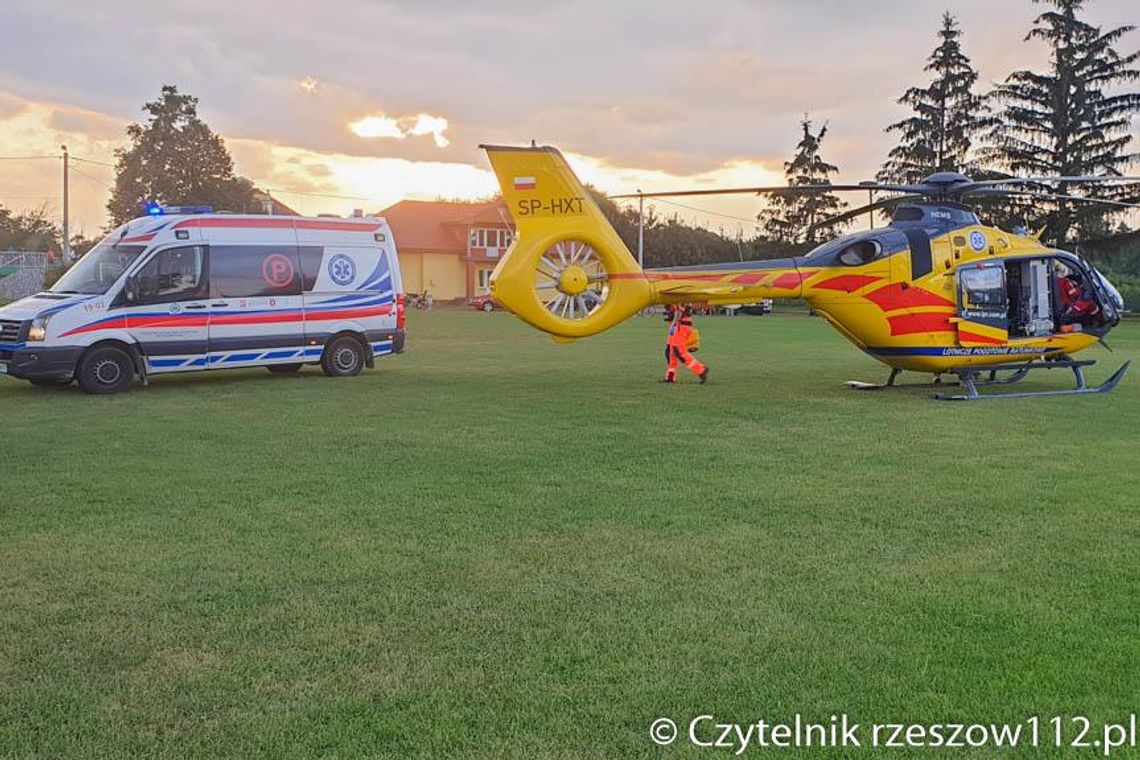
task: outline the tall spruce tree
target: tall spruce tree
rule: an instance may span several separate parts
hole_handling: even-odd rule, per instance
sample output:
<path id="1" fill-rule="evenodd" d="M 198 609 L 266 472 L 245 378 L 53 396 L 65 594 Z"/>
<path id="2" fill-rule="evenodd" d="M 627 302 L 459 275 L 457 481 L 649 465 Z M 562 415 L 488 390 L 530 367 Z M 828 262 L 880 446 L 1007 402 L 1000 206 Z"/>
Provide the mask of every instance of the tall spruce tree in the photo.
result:
<path id="1" fill-rule="evenodd" d="M 762 237 L 774 241 L 787 241 L 798 240 L 810 245 L 832 236 L 837 225 L 827 225 L 811 229 L 812 225 L 825 220 L 843 210 L 848 205 L 832 192 L 816 193 L 791 193 L 772 196 L 768 207 L 758 215 Z M 831 175 L 838 173 L 837 167 L 824 161 L 819 154 L 821 144 L 828 131 L 826 123 L 814 134 L 811 121 L 806 114 L 801 122 L 802 136 L 792 160 L 784 163 L 787 184 L 791 187 L 810 185 L 831 185 Z"/>
<path id="2" fill-rule="evenodd" d="M 115 185 L 107 205 L 112 223 L 116 225 L 142 214 L 144 203 L 209 204 L 220 210 L 237 211 L 257 211 L 259 206 L 253 196 L 253 185 L 247 179 L 235 176 L 232 159 L 221 137 L 214 133 L 197 114 L 197 98 L 179 92 L 175 86 L 165 85 L 158 100 L 146 103 L 142 109 L 150 116 L 146 124 L 132 123 L 126 130 L 132 145 L 117 152 Z"/>
<path id="3" fill-rule="evenodd" d="M 933 79 L 928 87 L 911 87 L 896 101 L 912 109 L 913 115 L 887 127 L 886 131 L 899 133 L 900 143 L 888 153 L 888 159 L 877 176 L 880 181 L 914 183 L 937 171 L 963 172 L 969 170 L 973 143 L 994 122 L 982 96 L 975 94 L 974 87 L 979 76 L 961 47 L 961 32 L 954 16 L 946 11 L 938 35 L 940 42 L 929 58 L 924 71 L 933 73 Z"/>
<path id="4" fill-rule="evenodd" d="M 1085 0 L 1034 0 L 1049 3 L 1054 8 L 1038 16 L 1025 40 L 1043 40 L 1052 47 L 1049 72 L 1016 71 L 997 87 L 991 96 L 1004 107 L 991 134 L 993 147 L 989 154 L 995 163 L 1015 173 L 1073 176 L 1097 174 L 1120 174 L 1140 157 L 1131 151 L 1130 119 L 1140 110 L 1140 92 L 1122 90 L 1120 86 L 1140 78 L 1136 65 L 1140 52 L 1122 55 L 1113 46 L 1135 26 L 1123 26 L 1106 32 L 1078 17 Z M 1039 204 L 1039 221 L 1046 225 L 1046 238 L 1060 244 L 1073 237 L 1098 236 L 1108 231 L 1113 214 L 1100 205 L 1056 201 Z M 1056 184 L 1057 193 L 1067 195 L 1084 192 L 1093 197 L 1134 198 L 1138 188 L 1061 184 Z"/>

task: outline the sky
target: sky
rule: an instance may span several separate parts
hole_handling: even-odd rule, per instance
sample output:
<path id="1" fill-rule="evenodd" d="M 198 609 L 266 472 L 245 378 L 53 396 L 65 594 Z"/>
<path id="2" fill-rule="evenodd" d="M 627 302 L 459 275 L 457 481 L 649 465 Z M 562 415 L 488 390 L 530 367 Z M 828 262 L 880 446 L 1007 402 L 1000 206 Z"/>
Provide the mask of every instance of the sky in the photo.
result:
<path id="1" fill-rule="evenodd" d="M 964 45 L 987 86 L 1016 69 L 1040 67 L 1048 60 L 1044 44 L 1023 40 L 1041 6 L 1026 0 L 861 0 L 722 0 L 718 3 L 578 0 L 572 3 L 507 0 L 420 0 L 416 2 L 151 0 L 3 0 L 0 63 L 0 159 L 0 180 L 0 204 L 16 210 L 42 208 L 58 220 L 61 211 L 60 144 L 73 154 L 71 228 L 94 236 L 103 227 L 115 149 L 125 145 L 124 130 L 167 83 L 199 98 L 199 114 L 225 139 L 239 172 L 304 214 L 375 212 L 401 199 L 480 199 L 497 190 L 479 143 L 552 144 L 565 151 L 582 178 L 608 192 L 780 183 L 804 114 L 829 126 L 823 156 L 840 167 L 841 182 L 872 178 L 894 141 L 882 129 L 906 113 L 895 101 L 907 87 L 927 82 L 923 69 L 945 10 L 959 16 Z M 738 197 L 684 201 L 685 208 L 658 202 L 657 210 L 730 232 L 752 233 L 759 200 Z M 1135 0 L 1089 0 L 1085 16 L 1105 28 L 1140 22 Z M 1140 47 L 1140 31 L 1120 46 L 1128 52 Z"/>

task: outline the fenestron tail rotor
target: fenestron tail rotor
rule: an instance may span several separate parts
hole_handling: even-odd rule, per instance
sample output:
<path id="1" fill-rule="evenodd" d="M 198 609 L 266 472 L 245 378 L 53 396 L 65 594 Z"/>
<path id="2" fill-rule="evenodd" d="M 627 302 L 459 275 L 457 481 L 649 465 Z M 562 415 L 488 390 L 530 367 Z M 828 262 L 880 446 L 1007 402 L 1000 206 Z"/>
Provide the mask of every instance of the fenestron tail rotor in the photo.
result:
<path id="1" fill-rule="evenodd" d="M 588 318 L 603 306 L 609 293 L 609 278 L 602 259 L 590 245 L 580 240 L 568 239 L 553 244 L 536 261 L 534 289 L 539 299 L 550 314 L 561 319 L 580 320 Z"/>

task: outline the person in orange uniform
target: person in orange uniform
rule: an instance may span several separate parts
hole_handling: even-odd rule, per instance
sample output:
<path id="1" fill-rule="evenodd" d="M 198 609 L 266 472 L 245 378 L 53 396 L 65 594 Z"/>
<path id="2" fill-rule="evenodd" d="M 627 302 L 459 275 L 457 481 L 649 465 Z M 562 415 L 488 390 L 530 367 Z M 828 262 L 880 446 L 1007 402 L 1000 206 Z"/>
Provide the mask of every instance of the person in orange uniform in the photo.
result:
<path id="1" fill-rule="evenodd" d="M 667 370 L 662 383 L 676 383 L 678 363 L 682 363 L 699 377 L 701 384 L 705 384 L 710 369 L 697 360 L 688 350 L 688 343 L 693 331 L 693 322 L 691 308 L 678 305 L 667 306 L 666 319 L 669 324 L 666 348 Z"/>

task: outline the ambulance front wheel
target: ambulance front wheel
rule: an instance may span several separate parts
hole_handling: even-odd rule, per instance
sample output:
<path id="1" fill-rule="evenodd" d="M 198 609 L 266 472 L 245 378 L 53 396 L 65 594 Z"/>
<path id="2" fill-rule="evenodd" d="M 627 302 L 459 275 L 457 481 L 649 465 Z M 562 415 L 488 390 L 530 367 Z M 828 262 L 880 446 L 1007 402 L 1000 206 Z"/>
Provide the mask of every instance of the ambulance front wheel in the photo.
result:
<path id="1" fill-rule="evenodd" d="M 85 392 L 92 394 L 113 394 L 129 389 L 134 377 L 134 365 L 131 357 L 126 351 L 118 347 L 108 345 L 94 348 L 86 352 L 80 361 L 76 374 L 79 384 Z"/>
<path id="2" fill-rule="evenodd" d="M 355 338 L 347 335 L 343 335 L 334 339 L 327 344 L 321 360 L 321 366 L 324 374 L 330 377 L 345 377 L 359 375 L 365 363 L 365 355 L 363 345 Z"/>

